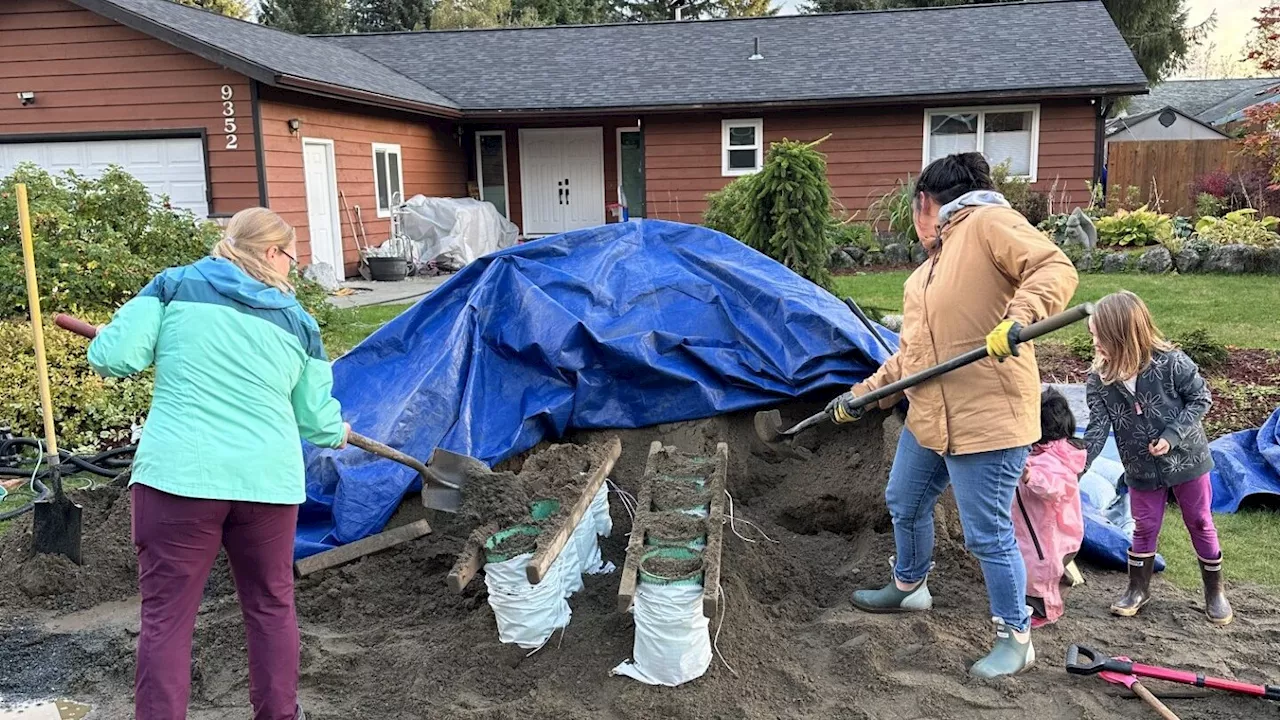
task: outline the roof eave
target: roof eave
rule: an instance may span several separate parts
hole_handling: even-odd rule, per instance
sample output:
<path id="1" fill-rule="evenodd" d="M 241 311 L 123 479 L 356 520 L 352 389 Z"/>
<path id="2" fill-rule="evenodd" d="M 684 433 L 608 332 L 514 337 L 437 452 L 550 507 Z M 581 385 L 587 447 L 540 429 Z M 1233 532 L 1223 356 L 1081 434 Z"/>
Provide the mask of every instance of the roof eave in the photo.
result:
<path id="1" fill-rule="evenodd" d="M 546 119 L 558 117 L 615 115 L 620 114 L 667 114 L 697 112 L 724 112 L 852 107 L 865 107 L 889 104 L 900 105 L 929 105 L 990 104 L 994 102 L 1081 98 L 1106 98 L 1145 94 L 1149 91 L 1146 83 L 1118 85 L 1054 88 L 1038 88 L 1007 91 L 866 97 L 826 98 L 749 102 L 602 106 L 598 107 L 522 108 L 505 108 L 463 111 L 462 119 L 473 121 L 493 121 L 531 118 Z"/>
<path id="2" fill-rule="evenodd" d="M 464 113 L 459 109 L 394 97 L 289 75 L 278 75 L 271 84 L 281 88 L 302 91 L 308 94 L 352 101 L 368 105 L 412 112 L 447 119 L 461 119 Z"/>

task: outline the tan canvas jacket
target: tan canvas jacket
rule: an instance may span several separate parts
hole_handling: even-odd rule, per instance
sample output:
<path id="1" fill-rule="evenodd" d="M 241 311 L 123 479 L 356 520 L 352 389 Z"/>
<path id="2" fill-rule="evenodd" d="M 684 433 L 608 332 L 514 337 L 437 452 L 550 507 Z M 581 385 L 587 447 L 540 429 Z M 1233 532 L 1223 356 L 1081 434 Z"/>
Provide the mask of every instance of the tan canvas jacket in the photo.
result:
<path id="1" fill-rule="evenodd" d="M 1025 326 L 1064 310 L 1077 287 L 1078 275 L 1066 255 L 1014 209 L 988 206 L 960 210 L 943 231 L 940 249 L 908 278 L 904 288 L 904 320 L 899 349 L 873 376 L 852 388 L 857 396 L 984 345 L 986 335 L 1003 319 L 1012 319 Z M 921 445 L 941 453 L 963 455 L 1029 445 L 1039 439 L 1040 379 L 1033 345 L 1021 345 L 1020 354 L 1001 363 L 989 357 L 906 391 L 910 403 L 907 426 Z M 900 397 L 882 401 L 881 407 L 891 407 Z"/>

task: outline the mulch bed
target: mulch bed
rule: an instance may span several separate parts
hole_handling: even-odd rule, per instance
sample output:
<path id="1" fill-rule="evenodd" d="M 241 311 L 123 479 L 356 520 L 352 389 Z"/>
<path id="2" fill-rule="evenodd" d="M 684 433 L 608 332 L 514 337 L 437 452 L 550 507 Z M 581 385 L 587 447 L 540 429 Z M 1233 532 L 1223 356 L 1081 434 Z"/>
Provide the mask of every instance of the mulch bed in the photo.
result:
<path id="1" fill-rule="evenodd" d="M 1280 352 L 1271 350 L 1229 348 L 1228 359 L 1223 365 L 1201 370 L 1211 386 L 1214 403 L 1205 420 L 1206 429 L 1212 438 L 1241 430 L 1259 427 L 1280 405 Z M 1087 377 L 1090 364 L 1073 355 L 1065 344 L 1047 343 L 1036 348 L 1043 381 L 1057 383 L 1084 383 Z"/>

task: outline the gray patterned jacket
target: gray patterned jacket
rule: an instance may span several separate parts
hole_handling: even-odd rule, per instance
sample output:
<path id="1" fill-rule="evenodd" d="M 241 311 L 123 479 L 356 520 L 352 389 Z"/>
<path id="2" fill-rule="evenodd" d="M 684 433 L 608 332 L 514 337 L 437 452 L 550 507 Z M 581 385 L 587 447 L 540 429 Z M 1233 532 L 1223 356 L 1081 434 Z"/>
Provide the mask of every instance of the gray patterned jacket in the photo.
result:
<path id="1" fill-rule="evenodd" d="M 1133 394 L 1121 383 L 1105 384 L 1097 373 L 1090 373 L 1087 383 L 1087 395 L 1090 417 L 1085 437 L 1089 466 L 1102 450 L 1110 433 L 1113 429 L 1120 456 L 1125 469 L 1125 481 L 1130 487 L 1140 490 L 1152 490 L 1176 486 L 1208 473 L 1213 467 L 1206 434 L 1201 421 L 1211 406 L 1211 396 L 1207 385 L 1193 361 L 1179 349 L 1168 352 L 1155 351 L 1149 367 L 1139 374 Z M 1161 457 L 1151 456 L 1148 446 L 1161 437 L 1171 446 L 1170 452 Z"/>

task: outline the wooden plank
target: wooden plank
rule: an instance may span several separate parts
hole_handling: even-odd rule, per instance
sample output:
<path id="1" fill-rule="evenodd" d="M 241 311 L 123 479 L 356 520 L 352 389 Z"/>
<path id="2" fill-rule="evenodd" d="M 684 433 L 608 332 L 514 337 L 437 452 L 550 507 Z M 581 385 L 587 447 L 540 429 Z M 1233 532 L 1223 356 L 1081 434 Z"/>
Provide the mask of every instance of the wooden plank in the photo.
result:
<path id="1" fill-rule="evenodd" d="M 724 529 L 724 512 L 726 496 L 728 461 L 728 443 L 718 443 L 716 450 L 716 468 L 711 479 L 711 499 L 707 526 L 708 532 L 708 542 L 703 554 L 704 577 L 703 606 L 704 616 L 713 620 L 719 616 L 721 599 L 720 589 L 721 563 Z"/>
<path id="2" fill-rule="evenodd" d="M 622 573 L 618 599 L 618 611 L 624 613 L 629 611 L 633 602 L 637 583 L 639 562 L 643 553 L 645 529 L 651 510 L 651 481 L 653 476 L 654 459 L 662 450 L 662 442 L 654 441 L 650 446 L 643 475 L 637 494 L 637 503 Z"/>
<path id="3" fill-rule="evenodd" d="M 473 540 L 469 540 L 460 553 L 455 564 L 449 573 L 447 579 L 449 587 L 455 592 L 461 592 L 471 581 L 484 564 L 484 557 L 481 545 Z"/>
<path id="4" fill-rule="evenodd" d="M 591 475 L 578 500 L 547 545 L 539 547 L 526 569 L 526 574 L 530 583 L 535 584 L 540 583 L 553 562 L 558 558 L 573 532 L 589 507 L 621 453 L 621 441 L 615 437 L 610 441 L 604 459 Z"/>
<path id="5" fill-rule="evenodd" d="M 387 530 L 361 540 L 310 556 L 294 563 L 294 575 L 300 578 L 322 570 L 332 568 L 389 548 L 423 537 L 431 532 L 430 524 L 424 519 L 410 524 Z"/>

